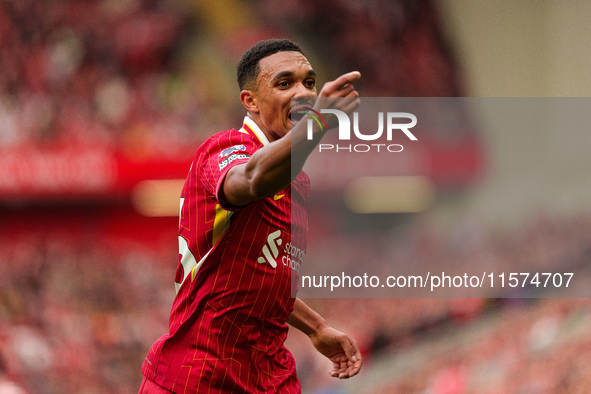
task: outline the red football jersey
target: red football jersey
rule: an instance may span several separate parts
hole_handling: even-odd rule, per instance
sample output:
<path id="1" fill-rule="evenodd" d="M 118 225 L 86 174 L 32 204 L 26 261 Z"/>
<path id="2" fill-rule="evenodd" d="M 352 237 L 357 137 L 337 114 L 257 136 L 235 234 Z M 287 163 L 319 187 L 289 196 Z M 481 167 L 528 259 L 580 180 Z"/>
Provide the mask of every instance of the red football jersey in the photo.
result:
<path id="1" fill-rule="evenodd" d="M 150 350 L 142 366 L 144 375 L 159 385 L 175 392 L 273 392 L 301 392 L 293 357 L 283 344 L 287 335 L 286 319 L 293 309 L 292 287 L 297 285 L 297 275 L 306 247 L 307 221 L 306 204 L 309 188 L 309 179 L 303 172 L 286 188 L 272 197 L 254 201 L 243 207 L 231 207 L 220 195 L 221 183 L 229 169 L 248 160 L 253 153 L 269 141 L 252 119 L 246 117 L 242 129 L 224 131 L 213 136 L 198 148 L 182 192 L 179 228 L 179 263 L 175 279 L 177 290 L 169 321 L 170 332 L 157 340 Z"/>

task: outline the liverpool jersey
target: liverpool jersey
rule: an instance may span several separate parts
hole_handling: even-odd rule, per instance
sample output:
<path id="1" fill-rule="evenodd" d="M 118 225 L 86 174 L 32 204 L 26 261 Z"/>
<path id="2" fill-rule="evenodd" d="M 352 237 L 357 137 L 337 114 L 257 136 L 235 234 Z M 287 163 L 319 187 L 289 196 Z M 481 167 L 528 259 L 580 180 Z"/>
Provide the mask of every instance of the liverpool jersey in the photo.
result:
<path id="1" fill-rule="evenodd" d="M 253 201 L 244 207 L 234 207 L 226 202 L 221 191 L 224 177 L 233 166 L 246 163 L 254 153 L 269 142 L 256 123 L 246 116 L 242 129 L 224 131 L 213 136 L 198 148 L 182 191 L 179 227 L 179 262 L 175 279 L 177 294 L 172 307 L 169 323 L 169 333 L 158 339 L 150 350 L 142 366 L 144 375 L 162 387 L 179 393 L 236 392 L 300 392 L 300 387 L 295 372 L 294 358 L 283 344 L 287 335 L 286 319 L 293 309 L 294 300 L 292 290 L 297 284 L 297 275 L 306 247 L 307 217 L 305 208 L 309 187 L 308 177 L 302 171 L 291 184 L 271 197 Z"/>

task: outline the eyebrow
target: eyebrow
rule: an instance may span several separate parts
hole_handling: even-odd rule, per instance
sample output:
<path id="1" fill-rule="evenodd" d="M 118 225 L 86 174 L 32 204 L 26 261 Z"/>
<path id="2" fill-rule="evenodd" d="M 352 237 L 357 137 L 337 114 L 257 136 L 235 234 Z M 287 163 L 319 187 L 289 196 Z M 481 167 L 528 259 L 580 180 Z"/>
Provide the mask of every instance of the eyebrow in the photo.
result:
<path id="1" fill-rule="evenodd" d="M 279 73 L 272 79 L 272 83 L 273 82 L 285 77 L 289 77 L 293 76 L 294 73 L 291 71 L 284 71 Z M 310 69 L 307 73 L 306 75 L 309 77 L 310 76 L 314 76 L 315 78 L 317 74 L 316 73 L 314 70 Z"/>

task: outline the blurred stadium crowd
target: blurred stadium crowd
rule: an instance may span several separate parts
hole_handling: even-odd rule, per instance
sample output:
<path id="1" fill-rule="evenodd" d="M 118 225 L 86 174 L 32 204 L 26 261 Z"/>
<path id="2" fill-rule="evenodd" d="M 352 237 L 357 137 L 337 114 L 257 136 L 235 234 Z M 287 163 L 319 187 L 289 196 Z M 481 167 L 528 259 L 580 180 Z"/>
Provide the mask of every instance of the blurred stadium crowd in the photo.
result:
<path id="1" fill-rule="evenodd" d="M 105 244 L 73 243 L 71 239 L 49 236 L 42 239 L 40 231 L 37 237 L 1 240 L 0 352 L 4 377 L 15 380 L 32 393 L 88 392 L 93 393 L 134 393 L 141 377 L 138 367 L 153 340 L 166 330 L 168 312 L 175 291 L 168 280 L 173 273 L 173 264 L 165 265 L 175 251 L 165 249 L 158 254 L 139 248 L 111 249 Z M 359 340 L 366 360 L 366 373 L 375 373 L 376 368 L 388 371 L 365 392 L 421 392 L 444 393 L 482 392 L 583 392 L 591 383 L 589 376 L 591 337 L 587 328 L 591 318 L 591 302 L 587 299 L 518 299 L 519 294 L 507 294 L 507 299 L 312 299 L 308 301 L 337 327 L 346 330 Z M 467 248 L 457 244 L 459 234 L 451 232 L 434 240 L 427 226 L 401 240 L 382 239 L 383 243 L 405 252 L 405 258 L 412 262 L 424 258 L 471 259 L 482 256 L 517 266 L 524 260 L 553 267 L 559 272 L 588 259 L 591 253 L 591 216 L 571 220 L 541 219 L 516 230 L 516 234 L 497 235 L 489 229 L 477 228 L 479 235 Z M 297 332 L 289 338 L 289 346 L 295 356 L 305 392 L 345 392 L 342 384 L 332 388 L 325 359 L 313 350 L 307 338 Z M 369 260 L 380 256 L 367 254 Z"/>
<path id="2" fill-rule="evenodd" d="M 294 35 L 315 53 L 323 67 L 331 67 L 335 73 L 364 65 L 363 87 L 366 96 L 456 96 L 460 94 L 453 63 L 441 38 L 433 7 L 427 2 L 373 2 L 372 6 L 337 0 L 319 2 L 304 0 L 269 5 L 259 0 L 249 7 L 240 2 L 127 0 L 123 1 L 96 0 L 47 2 L 4 0 L 0 5 L 0 146 L 34 143 L 146 144 L 146 139 L 167 155 L 176 147 L 190 145 L 226 124 L 220 124 L 220 118 L 240 121 L 240 116 L 230 114 L 238 102 L 233 80 L 235 60 L 251 42 L 271 35 L 280 36 Z M 380 3 L 388 3 L 387 13 L 377 13 Z"/>
<path id="3" fill-rule="evenodd" d="M 348 330 L 359 342 L 367 361 L 367 375 L 362 383 L 347 390 L 345 385 L 339 385 L 335 392 L 368 393 L 530 393 L 585 392 L 591 383 L 589 379 L 589 353 L 591 338 L 588 327 L 591 317 L 591 301 L 587 298 L 530 298 L 536 290 L 529 286 L 513 288 L 507 287 L 500 298 L 477 298 L 329 299 L 311 300 L 314 306 L 336 326 Z M 432 222 L 413 222 L 403 236 L 371 234 L 365 248 L 350 244 L 353 240 L 335 239 L 325 243 L 324 248 L 307 257 L 307 264 L 321 264 L 338 250 L 337 262 L 350 266 L 342 269 L 349 274 L 368 272 L 377 264 L 367 264 L 388 257 L 391 274 L 405 265 L 424 266 L 432 271 L 470 272 L 470 268 L 500 272 L 568 272 L 588 265 L 591 254 L 591 216 L 585 215 L 575 218 L 563 218 L 540 213 L 510 230 L 467 220 L 443 229 Z M 307 338 L 295 334 L 291 339 L 297 344 L 293 348 L 302 376 L 317 380 L 310 387 L 321 387 L 330 380 L 324 376 L 323 359 L 305 346 Z M 363 290 L 351 288 L 350 295 L 360 294 Z M 576 280 L 585 287 L 588 277 Z"/>
<path id="4" fill-rule="evenodd" d="M 273 36 L 291 36 L 310 49 L 311 61 L 328 76 L 353 69 L 363 70 L 359 88 L 364 96 L 462 96 L 459 70 L 441 32 L 433 1 L 396 1 L 296 0 L 287 2 L 241 1 L 69 0 L 42 2 L 33 0 L 0 0 L 0 148 L 9 149 L 21 145 L 103 145 L 135 154 L 191 155 L 199 142 L 212 132 L 235 126 L 242 116 L 233 79 L 235 58 L 256 40 Z M 0 224 L 0 393 L 134 393 L 140 385 L 140 364 L 153 341 L 167 329 L 168 312 L 174 296 L 173 276 L 176 265 L 175 233 L 170 234 L 170 242 L 163 245 L 120 244 L 115 247 L 88 234 L 81 238 L 49 233 L 34 224 L 17 234 Z M 392 367 L 366 392 L 582 392 L 590 385 L 591 337 L 585 328 L 591 317 L 591 305 L 587 300 L 389 299 L 309 300 L 330 321 L 360 340 L 367 362 L 362 375 L 389 363 Z M 406 236 L 395 242 L 385 240 L 401 259 L 412 262 L 489 260 L 500 268 L 527 261 L 560 268 L 588 260 L 591 253 L 591 217 L 583 216 L 574 219 L 539 218 L 507 235 L 476 224 L 441 233 L 423 223 L 411 224 Z M 305 392 L 343 392 L 347 386 L 328 381 L 328 367 L 302 335 L 289 337 Z"/>
<path id="5" fill-rule="evenodd" d="M 183 38 L 187 31 L 188 18 L 177 9 L 160 5 L 156 2 L 67 1 L 49 2 L 7 0 L 0 3 L 0 126 L 0 146 L 9 147 L 32 143 L 49 144 L 104 144 L 112 146 L 142 144 L 160 148 L 158 154 L 172 154 L 179 145 L 198 141 L 191 129 L 194 120 L 202 115 L 199 106 L 204 97 L 193 91 L 187 75 L 182 76 L 173 61 L 176 48 L 183 43 Z"/>

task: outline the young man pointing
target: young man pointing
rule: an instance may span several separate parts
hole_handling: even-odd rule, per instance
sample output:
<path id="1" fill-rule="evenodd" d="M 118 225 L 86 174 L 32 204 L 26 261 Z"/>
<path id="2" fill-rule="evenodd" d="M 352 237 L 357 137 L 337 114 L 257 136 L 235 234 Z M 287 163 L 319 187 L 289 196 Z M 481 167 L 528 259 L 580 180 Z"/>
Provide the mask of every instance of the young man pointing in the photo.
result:
<path id="1" fill-rule="evenodd" d="M 298 276 L 293 264 L 283 264 L 294 250 L 305 253 L 307 238 L 307 221 L 306 204 L 310 181 L 302 169 L 306 157 L 318 142 L 296 137 L 305 134 L 304 122 L 297 123 L 292 120 L 292 98 L 339 97 L 358 98 L 353 84 L 361 75 L 357 72 L 351 72 L 325 84 L 318 95 L 316 85 L 316 74 L 299 47 L 289 40 L 265 40 L 250 48 L 241 58 L 237 70 L 241 101 L 247 111 L 242 128 L 217 133 L 198 148 L 182 192 L 179 228 L 179 263 L 175 279 L 177 290 L 170 317 L 170 331 L 155 342 L 141 367 L 145 377 L 139 393 L 191 392 L 300 393 L 293 355 L 284 347 L 289 324 L 308 335 L 316 349 L 332 361 L 331 376 L 342 379 L 357 375 L 362 365 L 362 358 L 355 340 L 329 326 L 325 320 L 300 300 L 292 297 L 291 289 Z"/>

